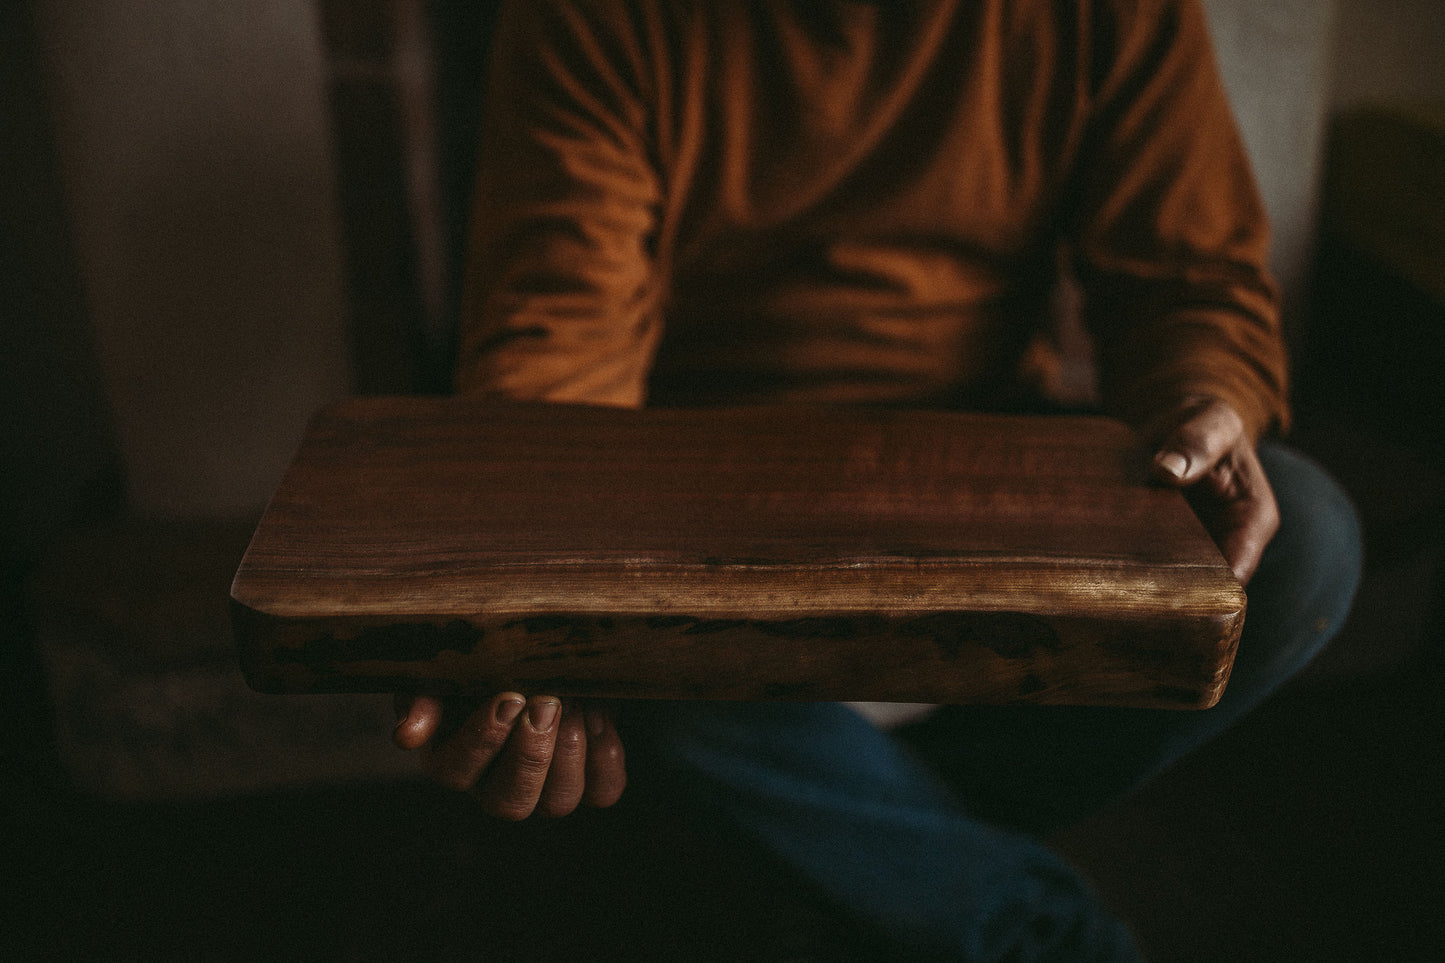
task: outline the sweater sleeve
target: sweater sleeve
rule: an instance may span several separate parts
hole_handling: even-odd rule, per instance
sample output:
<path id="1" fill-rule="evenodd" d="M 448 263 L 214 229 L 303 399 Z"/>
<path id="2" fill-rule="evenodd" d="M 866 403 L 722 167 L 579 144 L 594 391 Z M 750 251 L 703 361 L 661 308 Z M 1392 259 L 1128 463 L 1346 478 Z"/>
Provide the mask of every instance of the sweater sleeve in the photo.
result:
<path id="1" fill-rule="evenodd" d="M 1193 394 L 1211 395 L 1233 404 L 1253 437 L 1287 426 L 1287 368 L 1274 286 L 1268 270 L 1268 236 L 1265 213 L 1215 65 L 1203 14 L 1196 0 L 1100 0 L 1090 24 L 1094 55 L 1089 126 L 1082 144 L 1070 231 L 1085 296 L 1084 313 L 1099 349 L 1101 390 L 1109 410 L 1138 425 Z"/>
<path id="2" fill-rule="evenodd" d="M 461 308 L 457 387 L 464 394 L 627 406 L 640 406 L 660 331 L 659 284 L 650 251 L 660 199 L 659 181 L 646 148 L 642 56 L 623 15 L 609 13 L 605 5 L 518 0 L 503 5 L 493 38 Z"/>

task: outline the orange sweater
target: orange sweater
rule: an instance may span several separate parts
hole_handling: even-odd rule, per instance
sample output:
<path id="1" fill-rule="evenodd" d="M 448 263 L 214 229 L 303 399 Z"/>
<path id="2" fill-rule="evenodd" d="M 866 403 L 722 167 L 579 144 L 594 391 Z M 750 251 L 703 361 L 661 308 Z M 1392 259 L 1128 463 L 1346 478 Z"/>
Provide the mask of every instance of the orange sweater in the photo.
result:
<path id="1" fill-rule="evenodd" d="M 1024 348 L 1045 313 L 1061 249 L 1071 253 L 1085 294 L 1084 316 L 1097 344 L 1105 404 L 1135 422 L 1192 393 L 1211 393 L 1233 403 L 1256 434 L 1285 420 L 1285 363 L 1267 257 L 1264 214 L 1214 66 L 1203 18 L 1195 0 L 584 0 L 518 0 L 504 8 L 496 34 L 471 238 L 458 385 L 465 392 L 610 404 L 853 401 L 957 407 L 986 406 L 1008 390 Z"/>

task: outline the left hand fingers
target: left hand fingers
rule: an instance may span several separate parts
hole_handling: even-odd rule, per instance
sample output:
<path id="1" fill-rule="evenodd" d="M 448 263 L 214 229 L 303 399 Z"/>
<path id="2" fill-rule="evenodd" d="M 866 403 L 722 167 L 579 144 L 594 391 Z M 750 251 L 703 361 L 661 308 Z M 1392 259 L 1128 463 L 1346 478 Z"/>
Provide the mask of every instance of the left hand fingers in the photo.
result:
<path id="1" fill-rule="evenodd" d="M 1236 578 L 1244 585 L 1253 576 L 1264 550 L 1279 526 L 1278 507 L 1269 483 L 1241 418 L 1231 405 L 1215 398 L 1195 397 L 1185 402 L 1162 422 L 1158 447 L 1153 463 L 1156 476 L 1168 483 L 1185 489 L 1195 509 L 1219 547 Z"/>
<path id="2" fill-rule="evenodd" d="M 1164 481 L 1181 487 L 1198 483 L 1237 447 L 1249 444 L 1242 421 L 1232 406 L 1216 399 L 1196 397 L 1186 402 L 1161 425 L 1156 425 L 1153 432 L 1146 430 L 1146 436 L 1161 435 L 1153 462 L 1155 473 Z"/>
<path id="3" fill-rule="evenodd" d="M 1279 513 L 1275 497 L 1253 446 L 1246 444 L 1237 448 L 1220 460 L 1198 485 L 1198 491 L 1191 500 L 1215 539 L 1232 571 L 1241 584 L 1247 584 L 1257 568 L 1264 550 L 1279 528 Z"/>

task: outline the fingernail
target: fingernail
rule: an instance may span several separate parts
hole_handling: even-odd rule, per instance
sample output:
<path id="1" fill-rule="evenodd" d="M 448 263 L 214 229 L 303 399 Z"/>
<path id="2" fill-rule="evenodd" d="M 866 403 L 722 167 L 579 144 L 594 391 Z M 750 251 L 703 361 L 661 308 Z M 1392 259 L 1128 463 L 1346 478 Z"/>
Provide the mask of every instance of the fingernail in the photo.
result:
<path id="1" fill-rule="evenodd" d="M 524 702 L 519 699 L 509 699 L 500 703 L 495 710 L 495 717 L 498 722 L 504 725 L 510 725 L 516 720 L 524 707 Z"/>
<path id="2" fill-rule="evenodd" d="M 593 709 L 587 709 L 585 712 L 586 729 L 589 736 L 596 737 L 600 736 L 606 731 L 607 719 L 604 713 L 599 710 Z"/>
<path id="3" fill-rule="evenodd" d="M 1166 451 L 1156 456 L 1155 463 L 1163 471 L 1175 479 L 1183 479 L 1188 468 L 1188 461 L 1182 454 L 1172 451 Z"/>
<path id="4" fill-rule="evenodd" d="M 533 729 L 542 732 L 550 730 L 556 720 L 560 707 L 557 702 L 548 700 L 532 704 L 528 710 L 529 721 Z"/>

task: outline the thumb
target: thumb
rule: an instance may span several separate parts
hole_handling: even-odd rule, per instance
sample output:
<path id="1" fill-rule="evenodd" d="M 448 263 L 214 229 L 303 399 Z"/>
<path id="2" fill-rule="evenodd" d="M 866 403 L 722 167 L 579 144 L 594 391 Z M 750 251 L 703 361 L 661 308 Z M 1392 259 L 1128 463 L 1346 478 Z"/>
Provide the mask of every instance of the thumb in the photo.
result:
<path id="1" fill-rule="evenodd" d="M 424 745 L 436 734 L 441 722 L 443 710 L 440 700 L 429 696 L 410 696 L 398 694 L 395 700 L 397 719 L 392 741 L 401 749 L 414 750 Z"/>
<path id="2" fill-rule="evenodd" d="M 1242 421 L 1231 406 L 1218 400 L 1210 400 L 1185 415 L 1182 421 L 1160 443 L 1153 459 L 1154 472 L 1162 481 L 1181 486 L 1193 485 L 1209 473 L 1243 439 L 1244 429 Z"/>

